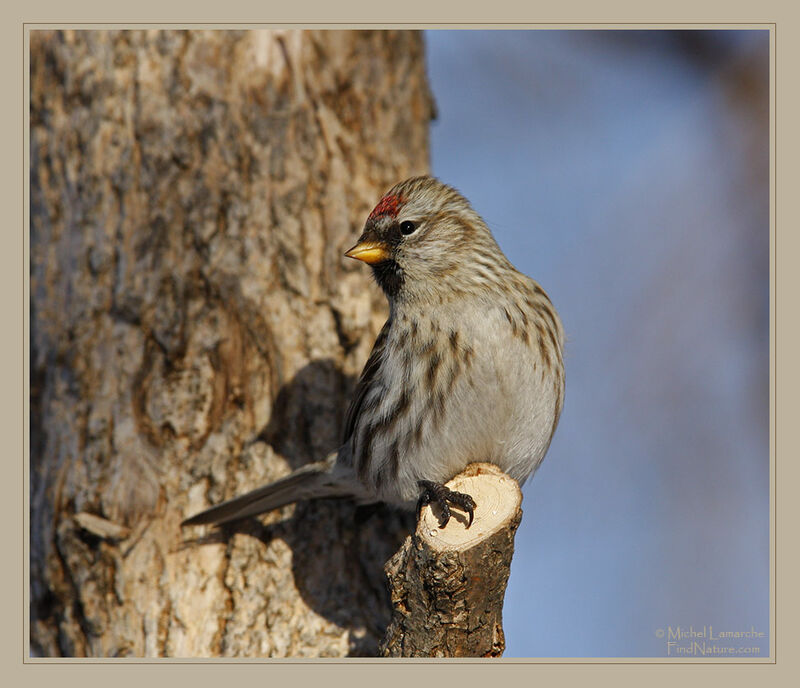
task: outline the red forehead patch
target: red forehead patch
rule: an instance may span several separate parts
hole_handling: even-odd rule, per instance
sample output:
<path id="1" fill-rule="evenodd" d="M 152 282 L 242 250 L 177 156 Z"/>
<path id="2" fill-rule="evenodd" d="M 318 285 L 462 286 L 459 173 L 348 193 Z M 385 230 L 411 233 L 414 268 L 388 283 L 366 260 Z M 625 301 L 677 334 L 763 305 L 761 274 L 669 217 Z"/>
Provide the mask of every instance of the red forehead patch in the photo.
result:
<path id="1" fill-rule="evenodd" d="M 396 217 L 399 211 L 399 208 L 402 202 L 402 198 L 397 195 L 388 195 L 383 197 L 374 209 L 373 209 L 368 218 L 370 220 L 386 215 L 392 217 Z"/>

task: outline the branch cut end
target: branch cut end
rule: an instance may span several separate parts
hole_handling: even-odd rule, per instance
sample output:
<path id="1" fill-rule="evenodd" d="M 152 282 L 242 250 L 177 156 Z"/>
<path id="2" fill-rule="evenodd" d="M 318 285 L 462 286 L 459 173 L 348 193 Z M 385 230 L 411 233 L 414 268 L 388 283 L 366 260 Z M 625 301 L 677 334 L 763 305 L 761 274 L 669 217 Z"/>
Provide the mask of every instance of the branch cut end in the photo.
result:
<path id="1" fill-rule="evenodd" d="M 485 463 L 473 463 L 446 484 L 449 489 L 470 495 L 475 500 L 474 521 L 467 529 L 468 516 L 456 508 L 452 508 L 450 520 L 445 528 L 440 529 L 438 523 L 438 505 L 424 506 L 417 527 L 416 535 L 430 548 L 437 551 L 466 551 L 503 529 L 507 529 L 517 516 L 521 505 L 522 495 L 519 484 L 493 464 Z"/>

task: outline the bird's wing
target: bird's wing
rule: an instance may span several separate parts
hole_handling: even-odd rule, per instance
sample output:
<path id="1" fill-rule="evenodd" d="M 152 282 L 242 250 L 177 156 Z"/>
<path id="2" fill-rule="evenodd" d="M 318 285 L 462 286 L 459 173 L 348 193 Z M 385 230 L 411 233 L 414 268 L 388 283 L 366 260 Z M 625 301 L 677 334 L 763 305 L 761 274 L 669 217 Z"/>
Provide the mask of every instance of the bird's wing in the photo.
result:
<path id="1" fill-rule="evenodd" d="M 387 320 L 378 336 L 368 359 L 363 369 L 346 415 L 343 437 L 343 445 L 349 441 L 354 431 L 356 422 L 364 399 L 374 380 L 379 369 L 390 327 L 391 320 Z"/>

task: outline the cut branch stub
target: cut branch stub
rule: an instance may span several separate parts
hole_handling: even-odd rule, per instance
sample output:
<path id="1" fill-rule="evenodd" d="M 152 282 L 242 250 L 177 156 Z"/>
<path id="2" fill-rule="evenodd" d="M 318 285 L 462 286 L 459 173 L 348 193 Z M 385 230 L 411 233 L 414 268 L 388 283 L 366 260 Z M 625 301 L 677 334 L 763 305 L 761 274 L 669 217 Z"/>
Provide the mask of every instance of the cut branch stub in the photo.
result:
<path id="1" fill-rule="evenodd" d="M 471 495 L 476 503 L 473 524 L 467 529 L 467 516 L 454 508 L 447 527 L 439 529 L 437 506 L 423 508 L 416 531 L 386 565 L 394 614 L 381 647 L 382 656 L 431 657 L 497 657 L 502 655 L 505 645 L 502 627 L 502 607 L 512 559 L 514 535 L 521 519 L 521 493 L 518 483 L 491 464 L 476 462 L 446 484 L 449 489 Z"/>

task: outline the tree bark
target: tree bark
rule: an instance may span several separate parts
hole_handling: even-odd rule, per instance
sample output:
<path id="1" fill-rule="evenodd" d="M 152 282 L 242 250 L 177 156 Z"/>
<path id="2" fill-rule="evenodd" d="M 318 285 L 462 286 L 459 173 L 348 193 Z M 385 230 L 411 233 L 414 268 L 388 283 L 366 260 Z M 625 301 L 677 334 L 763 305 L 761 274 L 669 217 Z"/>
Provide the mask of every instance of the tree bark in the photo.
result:
<path id="1" fill-rule="evenodd" d="M 248 490 L 335 449 L 348 396 L 386 314 L 385 301 L 362 266 L 341 257 L 360 233 L 366 215 L 385 189 L 402 178 L 428 172 L 428 123 L 434 111 L 425 76 L 422 36 L 406 31 L 33 31 L 31 37 L 31 653 L 42 656 L 332 656 L 375 653 L 390 615 L 382 568 L 410 528 L 410 519 L 383 508 L 365 519 L 349 502 L 329 500 L 288 508 L 199 542 L 183 542 L 179 522 L 199 509 Z"/>
<path id="2" fill-rule="evenodd" d="M 445 529 L 438 528 L 438 517 L 429 506 L 423 510 L 416 531 L 386 565 L 394 614 L 381 647 L 383 656 L 404 657 L 500 657 L 505 648 L 502 620 L 503 603 L 514 547 L 514 536 L 521 519 L 521 493 L 518 483 L 491 464 L 477 462 L 446 484 L 450 489 L 471 495 L 477 504 L 472 525 L 467 528 L 467 517 L 454 511 Z"/>

